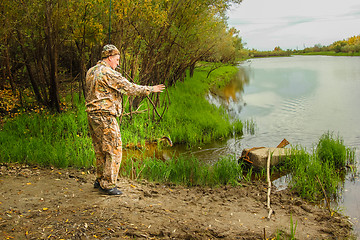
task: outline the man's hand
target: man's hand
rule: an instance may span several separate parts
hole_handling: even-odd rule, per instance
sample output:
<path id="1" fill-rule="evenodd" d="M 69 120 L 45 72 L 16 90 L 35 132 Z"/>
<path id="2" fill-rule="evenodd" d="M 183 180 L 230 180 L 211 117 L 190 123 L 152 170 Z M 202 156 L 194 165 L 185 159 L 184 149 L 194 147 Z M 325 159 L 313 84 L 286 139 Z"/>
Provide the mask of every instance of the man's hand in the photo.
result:
<path id="1" fill-rule="evenodd" d="M 159 84 L 161 85 L 157 85 L 153 86 L 153 92 L 161 92 L 165 89 L 165 85 L 163 84 Z"/>

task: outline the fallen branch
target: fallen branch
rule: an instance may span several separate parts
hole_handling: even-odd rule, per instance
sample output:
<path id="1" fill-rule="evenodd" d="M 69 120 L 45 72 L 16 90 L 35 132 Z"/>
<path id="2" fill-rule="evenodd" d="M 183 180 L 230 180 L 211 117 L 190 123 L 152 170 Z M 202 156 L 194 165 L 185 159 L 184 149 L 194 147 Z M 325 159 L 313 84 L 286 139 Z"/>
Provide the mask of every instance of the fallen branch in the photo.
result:
<path id="1" fill-rule="evenodd" d="M 159 117 L 159 121 L 160 121 L 162 117 L 158 112 L 156 107 L 154 103 L 149 96 L 146 96 L 150 103 L 152 104 L 153 108 L 158 116 Z"/>

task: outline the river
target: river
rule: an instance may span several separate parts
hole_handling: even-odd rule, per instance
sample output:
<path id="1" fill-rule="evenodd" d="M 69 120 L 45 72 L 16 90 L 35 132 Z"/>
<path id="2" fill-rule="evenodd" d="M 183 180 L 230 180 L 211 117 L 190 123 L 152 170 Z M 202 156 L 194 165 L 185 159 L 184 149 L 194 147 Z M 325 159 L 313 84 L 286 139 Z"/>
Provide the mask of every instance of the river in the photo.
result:
<path id="1" fill-rule="evenodd" d="M 251 59 L 239 65 L 239 74 L 220 94 L 214 95 L 209 94 L 208 99 L 212 104 L 225 106 L 231 116 L 254 124 L 255 132 L 247 131 L 241 136 L 234 136 L 222 142 L 216 142 L 189 150 L 189 152 L 198 158 L 208 162 L 216 161 L 219 157 L 230 154 L 239 157 L 244 148 L 259 147 L 276 147 L 284 137 L 293 145 L 301 146 L 309 150 L 314 148 L 322 134 L 328 131 L 333 132 L 335 136 L 339 135 L 343 139 L 346 146 L 356 148 L 356 157 L 358 169 L 360 169 L 359 159 L 360 151 L 360 113 L 359 109 L 360 97 L 360 57 L 305 56 L 291 56 L 293 57 Z M 340 199 L 337 203 L 333 203 L 332 207 L 340 209 L 343 214 L 347 215 L 354 224 L 355 233 L 360 237 L 360 182 L 358 177 L 354 178 L 347 175 L 344 185 L 344 190 Z M 281 177 L 273 182 L 280 188 L 286 185 Z"/>

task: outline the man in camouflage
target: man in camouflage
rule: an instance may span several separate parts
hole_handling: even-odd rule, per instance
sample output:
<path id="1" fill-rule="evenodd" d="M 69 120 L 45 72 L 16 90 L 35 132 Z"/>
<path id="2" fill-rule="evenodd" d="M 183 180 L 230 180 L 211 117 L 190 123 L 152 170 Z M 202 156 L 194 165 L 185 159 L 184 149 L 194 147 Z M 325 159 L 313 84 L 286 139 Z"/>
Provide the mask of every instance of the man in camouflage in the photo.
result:
<path id="1" fill-rule="evenodd" d="M 116 187 L 116 183 L 121 162 L 122 156 L 122 146 L 121 135 L 119 125 L 116 119 L 122 112 L 122 94 L 133 95 L 147 95 L 153 92 L 161 92 L 166 87 L 162 84 L 154 86 L 144 86 L 135 84 L 130 82 L 115 70 L 119 63 L 120 54 L 117 48 L 113 45 L 108 44 L 104 46 L 101 55 L 102 59 L 93 67 L 88 70 L 86 77 L 86 103 L 88 118 L 89 128 L 93 143 L 94 150 L 96 155 L 96 179 L 94 184 L 94 188 L 98 188 L 107 194 L 112 195 L 119 195 L 123 193 Z"/>

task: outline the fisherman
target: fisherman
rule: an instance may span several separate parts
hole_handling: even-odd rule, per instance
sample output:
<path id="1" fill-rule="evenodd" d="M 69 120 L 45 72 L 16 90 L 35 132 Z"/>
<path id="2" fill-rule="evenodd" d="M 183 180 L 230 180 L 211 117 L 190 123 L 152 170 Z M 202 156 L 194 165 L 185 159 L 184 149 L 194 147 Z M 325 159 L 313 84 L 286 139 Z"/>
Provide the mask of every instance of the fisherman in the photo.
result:
<path id="1" fill-rule="evenodd" d="M 130 82 L 118 72 L 114 70 L 119 65 L 120 51 L 113 45 L 109 44 L 104 46 L 101 55 L 102 60 L 98 61 L 96 65 L 89 69 L 86 76 L 86 109 L 88 117 L 89 130 L 91 135 L 96 158 L 96 179 L 94 183 L 94 187 L 99 189 L 106 194 L 111 195 L 120 195 L 123 193 L 117 188 L 116 183 L 122 158 L 122 146 L 121 135 L 119 125 L 116 119 L 122 112 L 122 94 L 131 95 L 146 96 L 153 92 L 162 92 L 165 87 L 163 84 L 152 86 L 144 86 L 135 84 Z"/>

